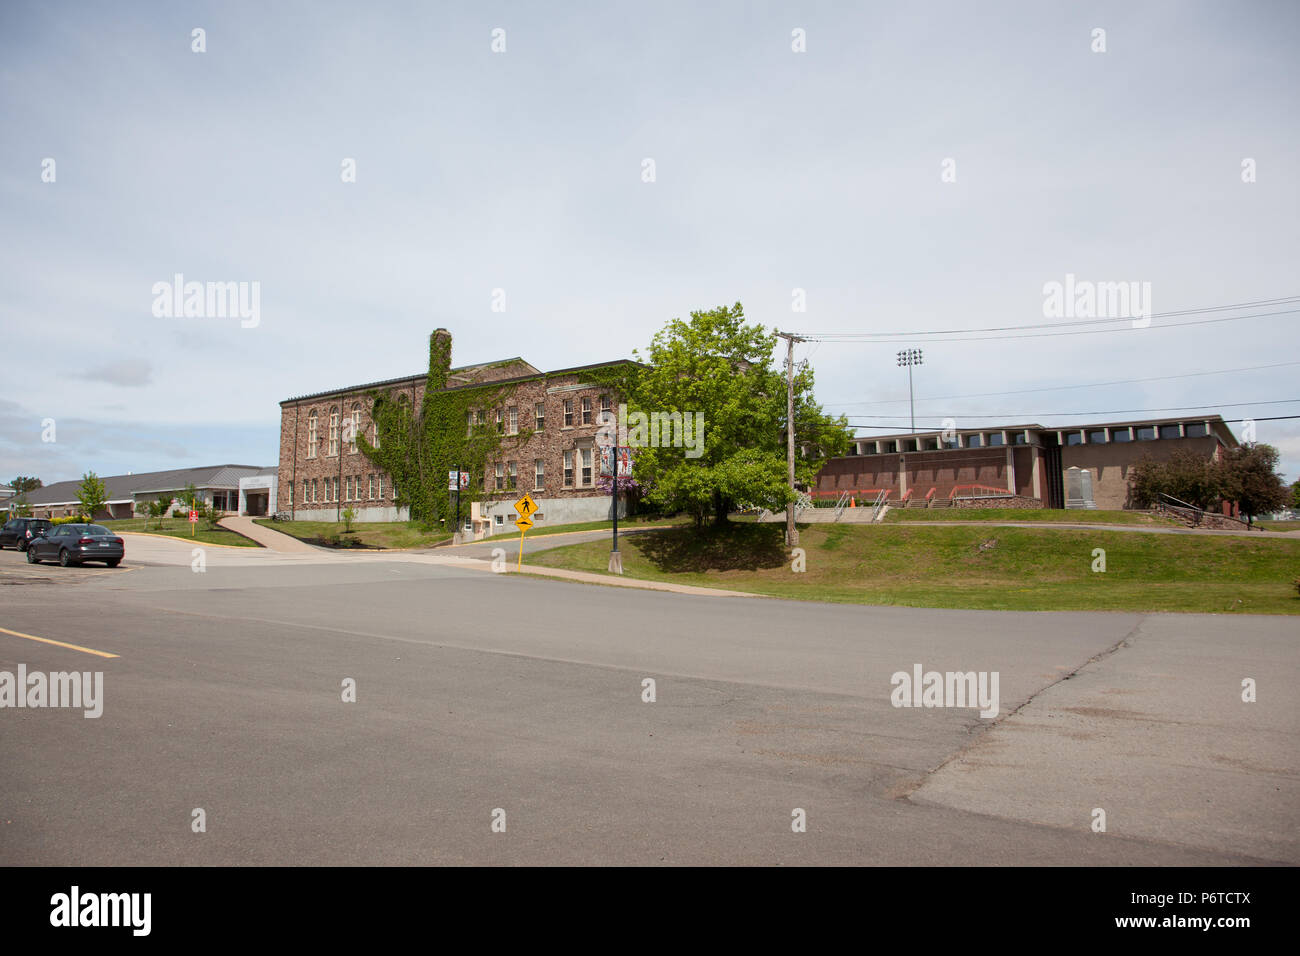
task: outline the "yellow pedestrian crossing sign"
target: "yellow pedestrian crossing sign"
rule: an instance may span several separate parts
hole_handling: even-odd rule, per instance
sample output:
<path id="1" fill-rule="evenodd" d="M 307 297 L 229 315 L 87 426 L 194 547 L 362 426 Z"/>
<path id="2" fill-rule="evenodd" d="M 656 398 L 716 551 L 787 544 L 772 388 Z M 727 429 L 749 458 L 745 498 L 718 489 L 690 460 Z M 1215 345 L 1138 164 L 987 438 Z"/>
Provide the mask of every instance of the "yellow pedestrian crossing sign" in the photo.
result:
<path id="1" fill-rule="evenodd" d="M 531 528 L 534 523 L 529 517 L 520 515 L 522 516 L 514 521 L 515 525 L 523 532 Z"/>
<path id="2" fill-rule="evenodd" d="M 523 519 L 528 519 L 538 510 L 538 506 L 529 494 L 525 494 L 514 506 Z M 532 521 L 528 521 L 528 526 L 532 525 Z"/>

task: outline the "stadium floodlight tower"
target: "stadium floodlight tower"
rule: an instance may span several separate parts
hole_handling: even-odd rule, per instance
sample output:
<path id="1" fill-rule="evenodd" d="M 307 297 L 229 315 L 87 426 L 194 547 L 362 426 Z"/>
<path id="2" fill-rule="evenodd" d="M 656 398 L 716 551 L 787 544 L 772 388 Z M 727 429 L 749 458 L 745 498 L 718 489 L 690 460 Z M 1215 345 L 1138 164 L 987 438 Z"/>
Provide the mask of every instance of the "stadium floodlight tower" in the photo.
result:
<path id="1" fill-rule="evenodd" d="M 921 349 L 905 349 L 897 352 L 897 363 L 899 367 L 907 366 L 909 378 L 909 398 L 911 426 L 911 432 L 915 434 L 915 422 L 914 401 L 912 368 L 923 364 L 923 354 Z"/>

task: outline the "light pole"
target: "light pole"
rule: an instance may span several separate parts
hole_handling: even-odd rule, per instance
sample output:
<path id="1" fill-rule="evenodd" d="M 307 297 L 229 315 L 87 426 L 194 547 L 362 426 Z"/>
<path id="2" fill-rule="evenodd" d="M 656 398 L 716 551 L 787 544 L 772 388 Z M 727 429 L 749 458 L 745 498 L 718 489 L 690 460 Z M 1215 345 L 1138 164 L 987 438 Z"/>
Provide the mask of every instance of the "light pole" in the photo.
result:
<path id="1" fill-rule="evenodd" d="M 909 374 L 909 397 L 911 428 L 911 432 L 915 434 L 914 395 L 913 390 L 912 367 L 923 365 L 923 354 L 921 349 L 904 349 L 897 353 L 897 364 L 901 367 L 906 366 Z"/>

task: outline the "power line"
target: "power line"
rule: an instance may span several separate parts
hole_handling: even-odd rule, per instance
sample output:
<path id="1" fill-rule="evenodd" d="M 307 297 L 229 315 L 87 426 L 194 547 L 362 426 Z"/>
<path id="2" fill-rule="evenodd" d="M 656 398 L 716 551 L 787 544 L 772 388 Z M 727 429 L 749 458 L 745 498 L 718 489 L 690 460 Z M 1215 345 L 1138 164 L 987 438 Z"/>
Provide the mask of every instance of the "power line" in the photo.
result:
<path id="1" fill-rule="evenodd" d="M 1036 418 L 1069 417 L 1122 414 L 1143 414 L 1155 412 L 1180 411 L 1195 411 L 1219 408 L 1242 407 L 1300 402 L 1300 398 L 1289 400 L 1277 400 L 1212 404 L 1196 406 L 1185 405 L 1157 408 L 1106 410 L 1102 411 L 1013 413 L 1009 412 L 987 413 L 962 413 L 963 419 L 997 419 L 1026 421 Z M 861 418 L 884 421 L 908 420 L 906 416 L 872 415 L 844 416 L 850 419 Z"/>
<path id="2" fill-rule="evenodd" d="M 799 333 L 805 340 L 817 342 L 822 341 L 841 344 L 884 344 L 909 341 L 925 336 L 968 336 L 948 341 L 965 342 L 1000 341 L 1016 339 L 1086 335 L 1145 330 L 1161 330 L 1269 317 L 1300 312 L 1299 308 L 1234 316 L 1222 316 L 1214 318 L 1135 326 L 1131 317 L 1096 320 L 1064 320 L 1053 323 L 1006 327 L 1008 329 L 1037 329 L 1099 324 L 1130 323 L 1112 328 L 1091 328 L 1062 332 L 1033 332 L 1009 335 L 984 335 L 979 333 L 1002 331 L 997 328 L 924 331 L 905 333 L 825 333 L 809 332 Z M 1176 314 L 1196 314 L 1202 311 L 1217 311 L 1223 307 L 1214 307 L 1206 310 L 1186 310 Z M 1166 315 L 1162 313 L 1147 318 Z"/>
<path id="3" fill-rule="evenodd" d="M 1251 421 L 1256 422 L 1288 420 L 1295 420 L 1300 419 L 1300 415 L 1288 415 L 1284 416 L 1267 416 L 1250 418 L 1222 419 L 1223 423 L 1235 423 Z M 860 424 L 850 426 L 856 429 L 862 429 L 881 430 L 897 428 L 897 425 L 872 425 Z M 941 431 L 947 426 L 942 423 L 935 425 L 923 425 L 923 432 L 932 430 Z M 1055 430 L 1049 426 L 1044 426 L 1044 430 Z M 981 428 L 989 428 L 993 426 L 977 426 Z M 1079 426 L 1063 426 L 1069 428 Z M 895 433 L 905 435 L 910 433 Z"/>
<path id="4" fill-rule="evenodd" d="M 986 397 L 1113 386 L 1118 385 L 1165 381 L 1185 378 L 1263 370 L 1300 365 L 1300 362 L 1286 362 L 1250 367 L 1196 372 L 1165 376 L 1139 378 L 1135 379 L 1005 391 L 929 397 L 922 398 L 922 402 L 965 399 L 979 397 Z M 846 407 L 880 405 L 902 403 L 902 399 L 865 402 L 834 402 L 826 403 L 826 407 Z"/>

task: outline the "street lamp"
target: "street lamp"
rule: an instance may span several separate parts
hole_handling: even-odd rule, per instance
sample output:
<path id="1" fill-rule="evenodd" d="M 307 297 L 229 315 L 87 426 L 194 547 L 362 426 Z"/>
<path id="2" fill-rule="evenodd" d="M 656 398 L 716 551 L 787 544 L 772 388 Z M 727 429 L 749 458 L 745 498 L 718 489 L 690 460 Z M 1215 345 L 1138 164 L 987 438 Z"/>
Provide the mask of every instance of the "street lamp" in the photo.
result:
<path id="1" fill-rule="evenodd" d="M 921 349 L 905 349 L 897 352 L 897 363 L 899 367 L 907 366 L 909 378 L 909 401 L 911 412 L 911 432 L 915 434 L 914 397 L 912 381 L 912 367 L 923 365 L 923 354 Z"/>

